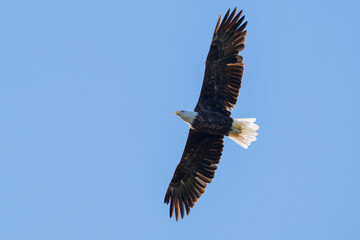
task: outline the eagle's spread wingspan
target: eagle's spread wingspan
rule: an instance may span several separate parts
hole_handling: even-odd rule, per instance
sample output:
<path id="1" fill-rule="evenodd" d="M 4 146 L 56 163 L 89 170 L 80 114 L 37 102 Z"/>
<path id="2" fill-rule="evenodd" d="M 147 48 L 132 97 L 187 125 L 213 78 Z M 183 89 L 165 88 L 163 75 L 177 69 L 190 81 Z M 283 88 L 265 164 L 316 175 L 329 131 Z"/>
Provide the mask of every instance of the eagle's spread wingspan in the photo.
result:
<path id="1" fill-rule="evenodd" d="M 216 26 L 212 40 L 211 46 L 207 57 L 206 64 L 205 74 L 200 96 L 195 110 L 202 109 L 208 109 L 226 114 L 230 116 L 233 108 L 236 103 L 241 83 L 244 67 L 243 58 L 237 54 L 244 49 L 245 39 L 246 33 L 245 28 L 248 22 L 242 23 L 245 16 L 240 17 L 242 12 L 241 10 L 235 17 L 236 7 L 229 17 L 230 9 L 229 9 L 221 23 L 221 15 Z"/>
<path id="2" fill-rule="evenodd" d="M 211 135 L 207 133 L 199 132 L 190 129 L 187 142 L 181 160 L 176 169 L 165 196 L 164 201 L 167 205 L 170 201 L 170 217 L 172 217 L 175 208 L 176 221 L 178 219 L 180 210 L 181 217 L 184 218 L 184 207 L 188 216 L 190 210 L 205 191 L 207 184 L 211 182 L 217 168 L 216 164 L 219 163 L 223 147 L 223 136 L 217 135 Z"/>
<path id="3" fill-rule="evenodd" d="M 200 112 L 205 110 L 221 113 L 227 116 L 231 116 L 231 111 L 237 100 L 239 90 L 244 66 L 242 59 L 238 54 L 244 47 L 246 31 L 244 31 L 247 23 L 242 24 L 244 16 L 240 18 L 242 11 L 235 16 L 236 9 L 231 14 L 229 10 L 221 22 L 221 15 L 216 26 L 206 64 L 205 74 L 201 92 L 195 111 Z M 213 178 L 223 150 L 223 135 L 214 135 L 190 129 L 187 142 L 180 162 L 177 167 L 167 190 L 164 202 L 170 205 L 170 216 L 171 218 L 175 209 L 176 221 L 179 217 L 179 213 L 183 219 L 185 210 L 188 215 L 191 209 L 205 191 L 206 186 Z"/>

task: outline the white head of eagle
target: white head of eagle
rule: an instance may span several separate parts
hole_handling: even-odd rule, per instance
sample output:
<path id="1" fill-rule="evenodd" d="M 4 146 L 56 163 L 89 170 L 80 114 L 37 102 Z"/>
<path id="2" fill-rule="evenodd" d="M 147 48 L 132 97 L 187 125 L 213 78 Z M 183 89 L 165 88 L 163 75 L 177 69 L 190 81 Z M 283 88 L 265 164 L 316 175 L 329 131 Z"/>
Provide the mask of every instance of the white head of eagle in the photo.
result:
<path id="1" fill-rule="evenodd" d="M 184 121 L 191 125 L 194 121 L 196 118 L 198 114 L 199 113 L 192 111 L 188 111 L 183 110 L 179 111 L 175 111 L 174 113 L 177 115 Z"/>

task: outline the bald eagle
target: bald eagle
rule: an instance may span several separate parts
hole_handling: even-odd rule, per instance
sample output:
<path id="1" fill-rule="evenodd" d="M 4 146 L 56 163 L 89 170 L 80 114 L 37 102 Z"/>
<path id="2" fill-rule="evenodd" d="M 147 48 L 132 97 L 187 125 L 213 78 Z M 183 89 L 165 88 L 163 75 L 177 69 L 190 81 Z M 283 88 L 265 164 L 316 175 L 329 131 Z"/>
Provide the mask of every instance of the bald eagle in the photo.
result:
<path id="1" fill-rule="evenodd" d="M 174 113 L 187 123 L 188 123 L 190 128 L 186 145 L 181 159 L 175 171 L 166 193 L 164 201 L 166 204 L 170 203 L 170 218 L 172 217 L 175 209 L 176 221 L 178 221 L 180 214 L 183 219 L 185 211 L 189 216 L 190 210 L 205 191 L 207 184 L 211 182 L 213 178 L 222 153 L 224 136 L 227 136 L 245 149 L 247 149 L 251 142 L 256 140 L 256 131 L 259 127 L 254 123 L 256 118 L 231 118 L 231 112 L 236 103 L 240 87 L 244 68 L 243 57 L 238 55 L 244 48 L 246 32 L 245 29 L 247 22 L 243 23 L 245 15 L 241 17 L 242 10 L 235 17 L 236 11 L 236 7 L 230 15 L 230 8 L 225 15 L 223 21 L 221 14 L 218 20 L 213 36 L 209 52 L 206 61 L 206 68 L 202 87 L 199 99 L 194 111 L 177 111 Z"/>

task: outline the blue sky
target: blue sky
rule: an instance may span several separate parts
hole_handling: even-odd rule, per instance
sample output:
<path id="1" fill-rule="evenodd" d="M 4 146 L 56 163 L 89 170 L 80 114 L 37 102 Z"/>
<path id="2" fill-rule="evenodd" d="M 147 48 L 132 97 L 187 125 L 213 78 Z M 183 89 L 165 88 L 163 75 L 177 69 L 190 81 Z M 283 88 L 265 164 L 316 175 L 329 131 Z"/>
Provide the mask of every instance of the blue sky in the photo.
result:
<path id="1" fill-rule="evenodd" d="M 53 239 L 221 239 L 360 239 L 359 138 L 360 97 L 359 92 L 360 21 L 358 1 L 229 1 L 1 1 L 0 6 L 0 239 Z M 256 117 L 260 127 L 258 140 L 246 151 L 228 139 L 214 181 L 207 187 L 207 191 L 184 220 L 177 222 L 168 218 L 168 206 L 163 204 L 164 194 L 182 153 L 187 136 L 187 125 L 172 113 L 176 110 L 193 110 L 199 96 L 209 44 L 218 16 L 234 6 L 243 9 L 249 23 L 246 47 L 242 53 L 246 66 L 238 103 L 233 113 L 235 117 Z"/>

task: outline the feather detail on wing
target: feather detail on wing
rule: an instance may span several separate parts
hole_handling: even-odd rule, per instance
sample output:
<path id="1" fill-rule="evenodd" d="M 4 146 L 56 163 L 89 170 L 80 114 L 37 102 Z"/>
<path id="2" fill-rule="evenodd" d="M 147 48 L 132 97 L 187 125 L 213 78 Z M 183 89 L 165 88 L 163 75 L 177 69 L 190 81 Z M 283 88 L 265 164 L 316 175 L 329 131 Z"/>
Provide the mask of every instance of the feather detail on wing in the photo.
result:
<path id="1" fill-rule="evenodd" d="M 191 209 L 205 191 L 207 184 L 211 182 L 213 178 L 222 153 L 223 145 L 223 136 L 214 135 L 193 131 L 195 130 L 190 129 L 187 142 L 180 162 L 177 167 L 167 190 L 164 201 L 166 204 L 170 203 L 170 217 L 172 217 L 175 210 L 176 221 L 177 219 L 178 221 L 180 214 L 182 219 L 186 210 L 187 216 L 190 212 Z"/>
<path id="2" fill-rule="evenodd" d="M 235 106 L 241 85 L 241 81 L 243 74 L 244 67 L 243 58 L 237 54 L 244 49 L 246 32 L 245 29 L 247 22 L 243 23 L 245 15 L 240 18 L 242 11 L 240 11 L 235 17 L 236 7 L 230 15 L 230 9 L 229 9 L 221 22 L 221 15 L 215 29 L 207 59 L 204 79 L 200 96 L 195 110 L 204 109 L 208 109 L 226 114 L 230 116 L 232 110 Z"/>

